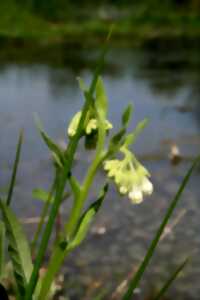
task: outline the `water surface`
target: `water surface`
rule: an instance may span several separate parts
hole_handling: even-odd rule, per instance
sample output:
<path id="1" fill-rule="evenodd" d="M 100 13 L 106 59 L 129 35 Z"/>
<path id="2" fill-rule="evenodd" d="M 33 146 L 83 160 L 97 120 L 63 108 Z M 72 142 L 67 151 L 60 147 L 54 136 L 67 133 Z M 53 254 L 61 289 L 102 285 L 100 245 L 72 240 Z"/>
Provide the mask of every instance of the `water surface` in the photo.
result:
<path id="1" fill-rule="evenodd" d="M 143 49 L 121 48 L 111 48 L 104 71 L 103 76 L 109 99 L 109 118 L 117 128 L 119 123 L 121 113 L 128 103 L 132 103 L 134 107 L 134 115 L 130 127 L 134 126 L 145 117 L 149 117 L 149 124 L 134 146 L 134 150 L 151 172 L 155 188 L 155 194 L 139 206 L 132 206 L 127 199 L 120 199 L 112 185 L 101 214 L 100 213 L 87 241 L 71 257 L 70 263 L 65 267 L 66 281 L 72 287 L 75 273 L 80 281 L 80 290 L 70 288 L 71 299 L 76 299 L 78 292 L 85 295 L 85 299 L 90 299 L 95 287 L 107 287 L 112 291 L 131 269 L 135 269 L 141 260 L 170 200 L 175 193 L 191 159 L 200 152 L 200 89 L 200 63 L 197 45 L 171 45 L 167 43 L 157 45 L 149 43 Z M 10 59 L 1 58 L 0 79 L 0 136 L 1 140 L 0 155 L 0 186 L 5 190 L 9 179 L 17 138 L 20 128 L 24 128 L 25 134 L 21 165 L 18 178 L 13 206 L 20 217 L 38 216 L 42 204 L 32 199 L 32 189 L 39 187 L 48 187 L 52 178 L 52 171 L 49 153 L 40 138 L 34 123 L 33 113 L 37 113 L 49 135 L 58 141 L 67 142 L 66 134 L 67 126 L 73 114 L 79 110 L 83 102 L 83 98 L 77 84 L 76 76 L 82 76 L 88 84 L 91 78 L 91 69 L 94 65 L 98 53 L 96 49 L 78 49 L 65 46 L 60 63 L 54 63 L 35 58 L 34 61 L 15 61 L 14 56 Z M 199 192 L 198 188 L 199 176 L 196 172 L 171 222 L 178 223 L 162 242 L 142 284 L 147 288 L 138 291 L 139 298 L 153 286 L 159 285 L 185 256 L 192 253 L 193 261 L 171 291 L 172 299 L 175 294 L 177 299 L 199 299 L 200 262 L 198 254 L 200 248 L 199 225 Z M 81 149 L 76 158 L 76 174 L 83 174 L 90 161 L 90 154 L 83 154 Z M 171 166 L 168 158 L 170 149 L 174 143 L 178 146 L 184 161 L 176 167 Z M 98 226 L 106 228 L 106 234 L 99 235 Z M 102 182 L 105 174 L 98 174 L 97 182 Z M 95 184 L 90 195 L 95 195 Z"/>

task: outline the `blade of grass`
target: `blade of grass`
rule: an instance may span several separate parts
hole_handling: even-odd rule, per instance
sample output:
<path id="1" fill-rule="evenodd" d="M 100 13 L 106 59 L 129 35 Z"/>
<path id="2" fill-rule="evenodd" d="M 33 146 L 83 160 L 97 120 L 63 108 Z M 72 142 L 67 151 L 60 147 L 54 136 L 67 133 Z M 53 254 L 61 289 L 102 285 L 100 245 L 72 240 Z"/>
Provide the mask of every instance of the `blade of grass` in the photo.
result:
<path id="1" fill-rule="evenodd" d="M 31 300 L 36 286 L 37 281 L 40 268 L 45 254 L 55 221 L 62 199 L 66 183 L 68 179 L 68 175 L 71 169 L 74 158 L 75 153 L 78 145 L 83 126 L 84 120 L 93 99 L 92 95 L 93 95 L 98 78 L 104 64 L 105 56 L 107 52 L 107 43 L 103 49 L 103 50 L 98 64 L 88 93 L 89 93 L 90 97 L 88 97 L 83 107 L 82 114 L 80 121 L 78 126 L 76 135 L 70 140 L 69 144 L 65 153 L 68 159 L 66 161 L 65 166 L 62 173 L 60 178 L 56 189 L 55 200 L 51 208 L 49 218 L 44 231 L 34 265 L 34 267 L 26 292 L 25 300 Z"/>
<path id="2" fill-rule="evenodd" d="M 157 295 L 153 300 L 158 300 L 162 299 L 163 296 L 166 292 L 171 286 L 174 281 L 180 273 L 184 268 L 188 262 L 189 260 L 189 258 L 188 258 L 184 260 L 183 263 L 179 266 L 178 267 L 175 271 L 170 277 L 160 290 Z"/>
<path id="3" fill-rule="evenodd" d="M 0 208 L 2 216 L 3 221 L 6 229 L 6 236 L 8 243 L 8 250 L 9 256 L 13 266 L 13 271 L 15 279 L 17 285 L 17 289 L 21 297 L 25 294 L 26 286 L 30 278 L 31 273 L 33 268 L 31 257 L 31 253 L 28 241 L 24 232 L 21 224 L 18 219 L 9 206 L 6 205 L 5 202 L 0 199 Z"/>
<path id="4" fill-rule="evenodd" d="M 18 141 L 17 146 L 15 159 L 13 169 L 10 183 L 9 188 L 7 199 L 6 201 L 7 205 L 10 205 L 12 197 L 15 184 L 16 180 L 16 176 L 19 163 L 21 151 L 21 148 L 23 140 L 23 130 L 20 131 L 20 132 Z"/>
<path id="5" fill-rule="evenodd" d="M 195 159 L 195 160 L 192 165 L 189 169 L 184 178 L 177 192 L 168 209 L 160 226 L 157 231 L 155 236 L 151 243 L 146 255 L 143 260 L 138 270 L 130 282 L 127 290 L 122 299 L 123 300 L 131 300 L 132 298 L 133 293 L 135 289 L 138 285 L 141 279 L 144 272 L 145 272 L 146 268 L 148 265 L 152 256 L 153 256 L 155 250 L 161 237 L 166 225 L 167 225 L 168 221 L 172 214 L 184 190 L 186 185 L 190 178 L 192 174 L 194 169 L 200 161 L 200 156 Z"/>

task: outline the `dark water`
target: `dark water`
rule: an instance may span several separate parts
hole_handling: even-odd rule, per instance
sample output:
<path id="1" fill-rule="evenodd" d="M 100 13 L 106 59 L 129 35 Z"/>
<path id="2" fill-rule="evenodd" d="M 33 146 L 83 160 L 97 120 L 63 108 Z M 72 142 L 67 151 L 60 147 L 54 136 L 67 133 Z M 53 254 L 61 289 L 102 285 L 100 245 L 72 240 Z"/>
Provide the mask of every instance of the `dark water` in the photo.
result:
<path id="1" fill-rule="evenodd" d="M 134 114 L 131 128 L 146 116 L 151 120 L 134 147 L 136 153 L 150 170 L 155 187 L 155 193 L 140 206 L 132 206 L 127 199 L 120 199 L 112 185 L 102 211 L 99 215 L 87 241 L 71 257 L 65 268 L 67 286 L 72 299 L 77 299 L 77 292 L 83 295 L 82 299 L 91 299 L 96 290 L 103 288 L 113 291 L 129 272 L 135 269 L 141 260 L 154 233 L 159 224 L 171 198 L 175 194 L 191 159 L 200 152 L 200 71 L 199 44 L 176 44 L 171 41 L 159 42 L 155 41 L 145 45 L 144 49 L 118 48 L 111 48 L 103 75 L 108 94 L 110 107 L 109 118 L 118 127 L 121 112 L 130 101 L 134 106 Z M 39 136 L 34 123 L 33 112 L 38 114 L 47 132 L 57 141 L 66 141 L 67 124 L 74 113 L 79 110 L 83 102 L 75 76 L 81 76 L 89 83 L 91 76 L 91 69 L 94 65 L 98 53 L 96 49 L 67 48 L 66 45 L 60 57 L 49 61 L 39 56 L 33 59 L 15 60 L 15 55 L 0 57 L 0 137 L 1 141 L 0 154 L 0 184 L 3 192 L 8 183 L 19 128 L 24 128 L 25 134 L 21 165 L 16 188 L 13 206 L 20 217 L 38 216 L 41 204 L 32 199 L 32 189 L 38 187 L 47 187 L 52 177 L 49 155 Z M 186 256 L 191 255 L 192 260 L 170 292 L 173 299 L 199 299 L 200 262 L 199 255 L 200 244 L 199 225 L 199 175 L 196 171 L 171 221 L 174 229 L 162 241 L 142 283 L 142 289 L 138 291 L 137 297 L 141 298 L 153 288 L 159 286 L 170 273 Z M 176 167 L 171 166 L 168 158 L 170 149 L 174 143 L 178 146 L 184 161 Z M 78 172 L 83 173 L 90 160 L 90 153 L 83 157 L 80 150 L 76 157 L 80 165 Z M 81 282 L 79 288 L 74 288 L 75 277 Z M 99 227 L 105 228 L 106 232 L 102 235 L 98 232 Z M 104 175 L 100 174 L 97 179 L 101 181 Z M 95 193 L 95 185 L 91 193 Z"/>

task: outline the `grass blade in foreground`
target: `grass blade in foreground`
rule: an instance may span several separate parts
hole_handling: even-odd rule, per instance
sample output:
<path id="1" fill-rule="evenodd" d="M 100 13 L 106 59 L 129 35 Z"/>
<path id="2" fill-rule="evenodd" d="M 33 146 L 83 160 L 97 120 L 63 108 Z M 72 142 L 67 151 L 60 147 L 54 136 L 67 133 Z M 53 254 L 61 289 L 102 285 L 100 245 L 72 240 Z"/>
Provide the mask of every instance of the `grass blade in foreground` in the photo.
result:
<path id="1" fill-rule="evenodd" d="M 20 158 L 21 148 L 23 140 L 23 131 L 21 130 L 18 141 L 16 153 L 15 160 L 13 168 L 12 177 L 11 175 L 11 180 L 8 193 L 7 202 L 6 200 L 7 205 L 10 205 L 15 184 L 17 171 Z"/>
<path id="2" fill-rule="evenodd" d="M 177 193 L 171 203 L 158 230 L 152 242 L 151 243 L 146 255 L 140 266 L 138 270 L 131 281 L 130 281 L 128 289 L 124 295 L 122 299 L 123 300 L 131 300 L 132 298 L 133 293 L 135 289 L 138 285 L 150 261 L 151 257 L 152 257 L 160 239 L 163 232 L 178 202 L 179 201 L 183 191 L 184 191 L 185 187 L 191 176 L 193 171 L 197 165 L 200 161 L 200 156 L 198 156 L 195 160 L 185 176 L 179 188 Z"/>
<path id="3" fill-rule="evenodd" d="M 178 267 L 175 271 L 167 281 L 158 293 L 156 297 L 155 296 L 154 300 L 158 300 L 162 299 L 162 298 L 165 293 L 169 288 L 180 273 L 184 268 L 188 262 L 188 258 L 186 259 L 185 259 L 183 263 L 179 266 Z"/>
<path id="4" fill-rule="evenodd" d="M 8 249 L 9 255 L 13 265 L 14 273 L 18 289 L 21 296 L 23 296 L 32 271 L 33 266 L 32 265 L 31 254 L 27 240 L 20 223 L 10 208 L 5 203 L 0 200 L 0 209 L 2 213 L 4 224 L 6 228 L 6 235 L 8 242 Z"/>

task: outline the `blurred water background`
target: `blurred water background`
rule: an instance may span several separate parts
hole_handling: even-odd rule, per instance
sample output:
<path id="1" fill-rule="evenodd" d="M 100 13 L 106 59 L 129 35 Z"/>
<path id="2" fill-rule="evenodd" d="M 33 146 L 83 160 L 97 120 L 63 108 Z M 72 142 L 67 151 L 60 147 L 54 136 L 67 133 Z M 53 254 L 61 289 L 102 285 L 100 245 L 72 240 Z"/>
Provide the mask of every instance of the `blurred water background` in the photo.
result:
<path id="1" fill-rule="evenodd" d="M 136 154 L 151 172 L 155 190 L 154 194 L 138 206 L 132 206 L 126 198 L 121 199 L 112 185 L 103 207 L 86 241 L 69 258 L 64 268 L 66 291 L 71 299 L 91 299 L 98 290 L 104 289 L 115 298 L 115 291 L 117 287 L 130 272 L 135 270 L 144 255 L 149 243 L 182 179 L 192 160 L 200 151 L 200 39 L 196 37 L 151 37 L 135 47 L 132 42 L 133 36 L 110 44 L 110 48 L 102 75 L 105 83 L 109 100 L 109 118 L 117 129 L 121 113 L 128 103 L 132 103 L 135 108 L 130 128 L 145 117 L 149 117 L 149 125 L 144 131 L 133 148 Z M 27 46 L 20 38 L 8 43 L 3 36 L 0 41 L 0 185 L 2 194 L 6 190 L 12 167 L 17 138 L 20 128 L 24 128 L 25 138 L 13 205 L 18 215 L 23 219 L 38 217 L 42 204 L 32 197 L 32 189 L 40 187 L 48 188 L 52 178 L 51 158 L 37 131 L 33 115 L 37 113 L 49 135 L 62 144 L 67 142 L 67 126 L 73 114 L 79 110 L 83 102 L 76 78 L 81 75 L 89 84 L 99 53 L 99 43 L 94 42 L 89 44 L 71 39 L 67 39 L 57 44 L 40 43 L 35 46 L 33 41 Z M 178 263 L 182 261 L 186 256 L 191 255 L 192 259 L 180 278 L 169 292 L 169 299 L 194 300 L 199 299 L 200 289 L 200 264 L 199 251 L 200 247 L 199 188 L 199 169 L 193 176 L 172 219 L 167 231 L 142 282 L 141 288 L 137 290 L 136 299 L 143 299 L 166 279 Z M 90 162 L 92 153 L 85 151 L 82 146 L 76 156 L 75 173 L 81 178 Z M 174 146 L 178 147 L 183 160 L 177 165 L 172 165 L 169 156 Z M 94 197 L 98 185 L 103 181 L 105 174 L 100 172 L 89 196 Z M 62 211 L 63 220 L 67 216 L 69 209 L 68 205 L 64 205 Z M 32 235 L 34 225 L 30 224 L 25 226 L 27 232 Z"/>

